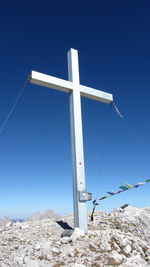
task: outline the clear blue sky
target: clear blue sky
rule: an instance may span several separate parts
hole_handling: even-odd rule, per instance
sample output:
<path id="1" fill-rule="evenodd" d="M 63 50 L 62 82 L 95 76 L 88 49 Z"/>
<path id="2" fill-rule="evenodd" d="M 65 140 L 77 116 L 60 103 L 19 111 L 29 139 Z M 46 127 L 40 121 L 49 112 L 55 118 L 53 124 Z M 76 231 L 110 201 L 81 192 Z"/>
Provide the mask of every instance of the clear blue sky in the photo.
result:
<path id="1" fill-rule="evenodd" d="M 149 14 L 150 4 L 148 0 L 121 1 L 117 0 L 69 1 L 23 1 L 2 1 L 0 11 L 0 125 L 2 125 L 8 113 L 16 98 L 18 93 L 28 74 L 32 69 L 37 71 L 67 80 L 67 52 L 71 47 L 79 50 L 80 76 L 81 84 L 113 93 L 115 102 L 136 135 L 139 143 L 134 139 L 120 118 L 104 104 L 86 99 L 82 99 L 85 158 L 86 184 L 88 191 L 93 193 L 93 198 L 102 197 L 108 190 L 116 190 L 127 182 L 133 184 L 150 178 L 150 125 L 149 121 L 150 107 L 150 18 Z M 57 213 L 67 213 L 72 211 L 72 179 L 69 108 L 69 98 L 67 94 L 59 92 L 32 84 L 28 84 L 12 115 L 0 136 L 0 216 L 25 217 L 38 210 L 54 209 Z M 149 206 L 149 196 L 150 184 L 141 187 L 100 202 L 99 208 L 107 211 L 126 203 L 139 207 Z M 91 209 L 92 205 L 88 202 L 88 208 Z"/>

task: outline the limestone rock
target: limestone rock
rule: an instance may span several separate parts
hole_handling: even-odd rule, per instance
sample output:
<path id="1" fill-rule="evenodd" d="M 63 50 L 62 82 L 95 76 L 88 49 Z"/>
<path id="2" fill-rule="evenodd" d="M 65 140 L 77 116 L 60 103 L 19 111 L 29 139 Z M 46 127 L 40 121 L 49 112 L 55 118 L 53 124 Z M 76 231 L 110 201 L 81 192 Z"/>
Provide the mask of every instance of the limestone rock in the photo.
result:
<path id="1" fill-rule="evenodd" d="M 132 246 L 128 245 L 123 248 L 123 252 L 127 255 L 131 252 L 131 247 Z"/>
<path id="2" fill-rule="evenodd" d="M 68 225 L 73 228 L 73 216 L 71 215 L 64 216 L 60 219 L 65 223 L 60 225 L 56 220 L 55 216 L 46 220 L 47 213 L 50 217 L 54 213 L 50 211 L 45 213 L 43 220 L 38 218 L 42 216 L 36 213 L 35 217 L 28 221 L 12 223 L 7 220 L 3 220 L 8 222 L 0 226 L 0 266 L 5 267 L 9 266 L 14 267 L 59 267 L 63 266 L 68 267 L 91 267 L 117 266 L 124 267 L 143 267 L 150 266 L 150 208 L 136 208 L 128 206 L 124 209 L 117 209 L 112 212 L 106 213 L 108 212 L 95 211 L 94 222 L 88 221 L 89 232 L 85 234 L 78 227 L 71 231 L 72 235 L 64 235 L 64 230 L 62 226 Z"/>
<path id="3" fill-rule="evenodd" d="M 77 227 L 73 230 L 75 231 L 73 232 L 71 237 L 73 241 L 74 241 L 83 237 L 84 235 L 84 234 L 83 230 L 82 230 Z"/>
<path id="4" fill-rule="evenodd" d="M 60 240 L 61 243 L 64 244 L 70 243 L 72 240 L 70 237 L 62 237 Z"/>
<path id="5" fill-rule="evenodd" d="M 72 229 L 66 229 L 62 232 L 61 237 L 66 237 L 64 236 L 70 237 L 72 234 L 74 230 Z"/>
<path id="6" fill-rule="evenodd" d="M 107 255 L 108 264 L 111 265 L 118 265 L 122 263 L 122 262 L 126 260 L 125 256 L 122 255 L 117 253 L 117 252 L 114 251 L 110 253 Z"/>
<path id="7" fill-rule="evenodd" d="M 14 224 L 12 223 L 14 222 L 11 221 L 7 222 L 5 226 L 8 227 L 10 227 Z"/>

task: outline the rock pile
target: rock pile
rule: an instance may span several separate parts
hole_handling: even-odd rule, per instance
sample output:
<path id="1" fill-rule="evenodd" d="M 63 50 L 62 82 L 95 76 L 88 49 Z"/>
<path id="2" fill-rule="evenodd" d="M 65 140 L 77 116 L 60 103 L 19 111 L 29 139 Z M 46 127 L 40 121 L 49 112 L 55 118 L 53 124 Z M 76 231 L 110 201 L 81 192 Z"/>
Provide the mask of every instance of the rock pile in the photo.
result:
<path id="1" fill-rule="evenodd" d="M 5 267 L 9 266 L 14 267 L 59 267 L 63 266 L 72 267 L 82 267 L 86 266 L 101 267 L 110 266 L 131 267 L 143 267 L 150 266 L 150 208 L 134 208 L 129 206 L 124 209 L 115 209 L 112 213 L 100 212 L 95 212 L 94 222 L 88 222 L 89 226 L 89 230 L 87 234 L 84 234 L 80 229 L 76 228 L 72 231 L 70 236 L 66 236 L 62 234 L 64 230 L 61 225 L 68 225 L 73 228 L 73 219 L 72 214 L 61 218 L 61 220 L 57 222 L 54 218 L 35 221 L 20 222 L 14 223 L 9 222 L 4 226 L 0 226 L 0 266 Z M 63 224 L 60 221 L 65 223 Z"/>

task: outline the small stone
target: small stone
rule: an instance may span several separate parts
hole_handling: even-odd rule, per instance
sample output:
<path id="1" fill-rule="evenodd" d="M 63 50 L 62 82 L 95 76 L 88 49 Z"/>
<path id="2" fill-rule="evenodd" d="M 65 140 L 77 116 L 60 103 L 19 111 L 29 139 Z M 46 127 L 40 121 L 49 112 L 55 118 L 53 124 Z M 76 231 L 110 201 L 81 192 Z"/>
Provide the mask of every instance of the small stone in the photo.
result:
<path id="1" fill-rule="evenodd" d="M 13 224 L 13 222 L 12 221 L 8 222 L 5 226 L 7 227 L 11 227 Z"/>
<path id="2" fill-rule="evenodd" d="M 97 245 L 96 245 L 92 243 L 89 244 L 89 249 L 94 252 L 99 252 L 100 251 Z"/>
<path id="3" fill-rule="evenodd" d="M 143 250 L 141 246 L 138 246 L 137 252 L 138 250 L 143 257 L 145 256 L 145 252 L 144 254 Z"/>
<path id="4" fill-rule="evenodd" d="M 61 252 L 58 248 L 54 247 L 53 246 L 52 251 L 53 256 L 57 256 L 61 254 Z"/>
<path id="5" fill-rule="evenodd" d="M 129 254 L 131 251 L 132 250 L 130 245 L 128 245 L 123 248 L 123 252 L 126 254 Z"/>
<path id="6" fill-rule="evenodd" d="M 64 237 L 60 238 L 61 245 L 62 244 L 66 244 L 72 242 L 72 239 L 69 237 Z"/>
<path id="7" fill-rule="evenodd" d="M 122 244 L 120 245 L 124 246 L 131 245 L 133 243 L 130 241 L 126 238 L 125 237 L 122 241 Z"/>
<path id="8" fill-rule="evenodd" d="M 107 256 L 108 261 L 108 265 L 119 265 L 120 264 L 126 259 L 125 256 L 122 255 L 115 252 L 111 252 L 113 253 L 109 253 Z"/>
<path id="9" fill-rule="evenodd" d="M 85 267 L 85 265 L 76 263 L 72 266 L 75 267 Z"/>
<path id="10" fill-rule="evenodd" d="M 122 235 L 119 235 L 117 234 L 113 236 L 112 239 L 115 239 L 116 242 L 120 248 L 123 248 L 127 246 L 127 245 L 131 246 L 132 242 L 126 238 Z"/>
<path id="11" fill-rule="evenodd" d="M 83 230 L 82 230 L 77 227 L 76 227 L 71 237 L 74 242 L 76 239 L 80 239 L 81 238 L 85 235 Z"/>
<path id="12" fill-rule="evenodd" d="M 150 249 L 149 249 L 144 253 L 148 256 L 150 256 Z"/>
<path id="13" fill-rule="evenodd" d="M 150 256 L 146 256 L 148 257 L 145 257 L 145 260 L 149 262 L 150 262 Z"/>
<path id="14" fill-rule="evenodd" d="M 141 254 L 135 254 L 134 256 L 127 258 L 126 259 L 128 260 L 121 265 L 123 267 L 138 267 L 136 266 L 141 267 L 146 267 L 148 266 L 146 262 L 144 261 L 140 255 Z"/>
<path id="15" fill-rule="evenodd" d="M 70 257 L 74 257 L 74 248 L 72 246 L 68 251 L 68 256 Z"/>
<path id="16" fill-rule="evenodd" d="M 61 262 L 56 263 L 53 265 L 51 266 L 54 267 L 60 267 L 65 266 L 65 263 L 61 261 Z"/>
<path id="17" fill-rule="evenodd" d="M 122 251 L 121 250 L 117 243 L 115 242 L 113 242 L 112 245 L 112 249 L 117 251 L 118 252 Z"/>
<path id="18" fill-rule="evenodd" d="M 56 245 L 60 246 L 59 245 L 62 243 L 60 241 L 56 241 Z"/>
<path id="19" fill-rule="evenodd" d="M 70 237 L 71 236 L 74 230 L 72 229 L 66 229 L 61 233 L 61 237 L 67 237 L 65 236 Z"/>
<path id="20" fill-rule="evenodd" d="M 102 252 L 108 252 L 112 250 L 111 247 L 107 241 L 105 240 L 104 242 L 100 242 L 99 245 L 99 251 Z"/>
<path id="21" fill-rule="evenodd" d="M 35 247 L 36 250 L 40 250 L 41 248 L 42 247 L 38 244 L 36 244 Z"/>
<path id="22" fill-rule="evenodd" d="M 22 266 L 23 265 L 23 261 L 24 257 L 20 256 L 16 256 L 14 259 L 14 260 L 18 265 Z"/>
<path id="23" fill-rule="evenodd" d="M 26 223 L 21 223 L 19 222 L 18 224 L 20 229 L 21 229 L 25 230 L 29 228 L 29 225 L 25 224 Z"/>

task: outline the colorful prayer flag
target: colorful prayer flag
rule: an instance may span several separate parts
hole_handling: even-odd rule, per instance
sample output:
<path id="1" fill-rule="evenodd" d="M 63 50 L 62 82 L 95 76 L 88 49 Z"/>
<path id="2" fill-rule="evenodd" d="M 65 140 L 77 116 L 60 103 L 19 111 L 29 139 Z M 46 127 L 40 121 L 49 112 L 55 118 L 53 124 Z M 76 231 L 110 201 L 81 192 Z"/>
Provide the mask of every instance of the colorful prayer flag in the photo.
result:
<path id="1" fill-rule="evenodd" d="M 145 182 L 140 182 L 133 186 L 130 184 L 126 183 L 126 186 L 121 186 L 119 187 L 121 190 L 114 192 L 116 191 L 108 191 L 106 192 L 110 195 L 106 195 L 101 198 L 98 199 L 101 200 L 108 198 L 112 196 L 120 193 L 132 188 L 136 188 L 145 184 L 146 183 L 150 182 L 150 179 L 146 179 L 148 180 L 145 180 Z M 93 203 L 95 203 L 94 201 Z"/>
<path id="2" fill-rule="evenodd" d="M 101 200 L 111 197 L 109 196 L 105 196 L 100 199 Z"/>
<path id="3" fill-rule="evenodd" d="M 136 188 L 140 186 L 141 185 L 137 184 L 133 186 Z"/>
<path id="4" fill-rule="evenodd" d="M 115 193 L 118 194 L 125 191 L 121 190 L 120 190 Z"/>
<path id="5" fill-rule="evenodd" d="M 140 186 L 145 184 L 145 182 L 140 182 L 136 184 Z"/>
<path id="6" fill-rule="evenodd" d="M 120 186 L 119 188 L 123 190 L 124 191 L 128 190 L 129 188 L 126 186 Z"/>
<path id="7" fill-rule="evenodd" d="M 107 190 L 107 193 L 111 195 L 115 195 L 117 193 L 112 191 L 110 192 L 108 192 Z"/>
<path id="8" fill-rule="evenodd" d="M 126 184 L 129 188 L 133 188 L 135 187 L 127 183 Z"/>

